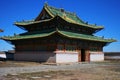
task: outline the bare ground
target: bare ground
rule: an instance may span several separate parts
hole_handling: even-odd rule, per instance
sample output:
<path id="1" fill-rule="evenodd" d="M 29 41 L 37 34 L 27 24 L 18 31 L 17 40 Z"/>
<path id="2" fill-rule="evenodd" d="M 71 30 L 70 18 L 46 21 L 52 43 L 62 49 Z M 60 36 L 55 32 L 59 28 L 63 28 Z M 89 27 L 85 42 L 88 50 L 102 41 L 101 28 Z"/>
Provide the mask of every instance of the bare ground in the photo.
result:
<path id="1" fill-rule="evenodd" d="M 2 65 L 0 64 L 0 80 L 120 80 L 120 60 L 110 60 L 108 61 L 100 62 L 84 63 L 77 63 L 67 64 L 51 65 L 46 65 L 38 63 L 30 62 L 4 62 Z M 1 73 L 2 71 L 4 74 Z M 6 69 L 8 70 L 3 70 Z M 8 66 L 9 64 L 9 68 Z M 10 65 L 11 64 L 13 65 Z"/>

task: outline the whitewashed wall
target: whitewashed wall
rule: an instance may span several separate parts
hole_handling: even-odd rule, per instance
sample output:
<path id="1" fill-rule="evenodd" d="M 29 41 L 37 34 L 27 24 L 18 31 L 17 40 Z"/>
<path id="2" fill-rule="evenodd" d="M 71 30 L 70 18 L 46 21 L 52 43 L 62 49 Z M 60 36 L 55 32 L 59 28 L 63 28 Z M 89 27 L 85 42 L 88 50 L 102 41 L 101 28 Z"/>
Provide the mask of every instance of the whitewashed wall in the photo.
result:
<path id="1" fill-rule="evenodd" d="M 97 53 L 99 54 L 95 53 L 91 53 L 90 56 L 90 61 L 104 61 L 104 54 L 102 53 Z"/>
<path id="2" fill-rule="evenodd" d="M 74 62 L 78 62 L 78 53 L 72 53 L 74 54 L 70 53 L 60 53 L 56 54 L 56 63 L 67 63 Z"/>

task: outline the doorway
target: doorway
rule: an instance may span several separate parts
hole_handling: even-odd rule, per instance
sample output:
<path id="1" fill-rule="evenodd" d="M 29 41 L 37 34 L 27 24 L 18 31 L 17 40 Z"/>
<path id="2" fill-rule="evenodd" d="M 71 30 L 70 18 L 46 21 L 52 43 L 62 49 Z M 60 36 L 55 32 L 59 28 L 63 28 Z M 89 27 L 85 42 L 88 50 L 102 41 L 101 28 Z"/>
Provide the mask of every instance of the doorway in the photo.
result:
<path id="1" fill-rule="evenodd" d="M 85 57 L 86 57 L 85 53 L 85 49 L 81 49 L 81 61 L 85 61 Z"/>

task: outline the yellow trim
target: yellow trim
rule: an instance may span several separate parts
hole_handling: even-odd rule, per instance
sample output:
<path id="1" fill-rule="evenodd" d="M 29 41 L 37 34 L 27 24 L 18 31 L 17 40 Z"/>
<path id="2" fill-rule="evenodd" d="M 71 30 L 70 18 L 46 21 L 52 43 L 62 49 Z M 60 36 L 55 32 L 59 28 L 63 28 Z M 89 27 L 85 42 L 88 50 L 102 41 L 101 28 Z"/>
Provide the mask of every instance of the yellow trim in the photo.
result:
<path id="1" fill-rule="evenodd" d="M 8 40 L 20 40 L 24 38 L 17 37 L 18 36 L 15 37 L 14 35 L 12 39 L 12 37 L 1 37 L 1 39 Z M 55 31 L 52 32 L 48 34 L 44 34 L 41 36 L 38 35 L 36 36 L 31 37 L 30 39 L 34 38 L 38 38 L 45 37 L 49 36 L 57 32 Z M 28 35 L 23 37 L 25 38 L 24 39 L 28 39 L 29 39 Z"/>
<path id="2" fill-rule="evenodd" d="M 69 21 L 73 23 L 78 23 L 68 17 L 66 16 L 62 16 L 62 18 Z"/>
<path id="3" fill-rule="evenodd" d="M 30 25 L 31 24 L 43 22 L 52 20 L 53 19 L 55 18 L 51 18 L 49 19 L 48 19 L 37 21 L 32 22 L 27 24 L 22 22 L 15 22 L 15 25 L 28 25 L 29 24 Z"/>
<path id="4" fill-rule="evenodd" d="M 47 11 L 50 16 L 54 17 L 54 15 L 50 12 L 46 6 L 44 7 L 46 11 Z"/>
<path id="5" fill-rule="evenodd" d="M 100 40 L 92 39 L 88 38 L 76 37 L 62 33 L 61 31 L 58 31 L 58 33 L 69 38 L 73 39 L 77 39 L 88 40 L 92 41 L 105 42 L 116 42 L 116 40 L 110 41 L 104 41 L 108 39 Z"/>

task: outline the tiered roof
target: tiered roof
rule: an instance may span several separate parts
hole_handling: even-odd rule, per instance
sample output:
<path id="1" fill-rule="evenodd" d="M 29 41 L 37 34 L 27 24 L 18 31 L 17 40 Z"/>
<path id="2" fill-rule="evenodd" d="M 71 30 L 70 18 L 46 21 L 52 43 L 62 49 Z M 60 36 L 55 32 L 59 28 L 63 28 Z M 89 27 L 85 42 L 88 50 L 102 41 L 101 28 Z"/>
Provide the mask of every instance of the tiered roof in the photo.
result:
<path id="1" fill-rule="evenodd" d="M 49 22 L 55 20 L 57 19 L 55 18 L 59 18 L 67 23 L 79 26 L 80 27 L 87 27 L 93 29 L 99 30 L 103 29 L 103 26 L 101 26 L 91 25 L 86 23 L 79 18 L 78 18 L 76 14 L 69 12 L 62 10 L 64 9 L 59 9 L 49 6 L 46 4 L 45 3 L 43 10 L 45 10 L 51 17 L 52 18 L 42 20 L 40 19 L 41 13 L 40 14 L 35 20 L 29 21 L 20 22 L 16 22 L 15 25 L 20 26 L 27 27 L 31 27 L 29 26 L 34 25 L 32 26 L 33 28 L 35 24 L 39 24 Z M 3 37 L 1 38 L 5 40 L 12 41 L 26 39 L 41 38 L 51 36 L 54 34 L 58 34 L 68 38 L 77 39 L 92 41 L 103 42 L 114 42 L 117 40 L 111 39 L 104 39 L 103 37 L 99 37 L 91 35 L 81 34 L 67 31 L 61 30 L 60 31 L 57 27 L 56 29 L 43 30 L 42 32 L 41 30 L 39 31 L 27 32 L 19 35 L 11 36 Z"/>

